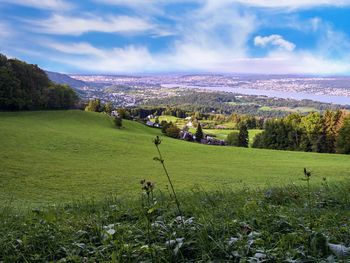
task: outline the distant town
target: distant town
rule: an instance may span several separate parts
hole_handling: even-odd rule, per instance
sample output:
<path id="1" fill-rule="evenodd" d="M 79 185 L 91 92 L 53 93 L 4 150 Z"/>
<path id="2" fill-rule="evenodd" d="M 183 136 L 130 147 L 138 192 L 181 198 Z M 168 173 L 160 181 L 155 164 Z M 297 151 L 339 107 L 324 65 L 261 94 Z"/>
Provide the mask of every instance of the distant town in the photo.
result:
<path id="1" fill-rule="evenodd" d="M 123 107 L 135 106 L 150 99 L 171 97 L 183 95 L 184 91 L 191 89 L 199 89 L 202 91 L 222 91 L 248 95 L 264 95 L 268 97 L 301 99 L 305 99 L 337 104 L 350 105 L 350 77 L 319 77 L 284 75 L 227 75 L 205 74 L 179 75 L 172 74 L 166 75 L 138 76 L 106 75 L 78 75 L 80 74 L 66 75 L 57 73 L 49 72 L 50 78 L 59 83 L 66 83 L 78 89 L 82 92 L 82 97 L 88 99 L 95 98 L 99 98 L 105 101 L 112 101 L 115 105 Z M 332 96 L 334 100 L 321 100 L 324 98 L 330 99 Z"/>

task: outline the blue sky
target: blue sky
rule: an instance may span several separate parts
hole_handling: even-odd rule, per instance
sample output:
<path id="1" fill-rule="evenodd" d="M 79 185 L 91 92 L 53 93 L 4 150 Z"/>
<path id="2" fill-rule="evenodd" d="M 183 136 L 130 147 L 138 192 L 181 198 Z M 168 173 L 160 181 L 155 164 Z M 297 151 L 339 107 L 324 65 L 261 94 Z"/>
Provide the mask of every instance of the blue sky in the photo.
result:
<path id="1" fill-rule="evenodd" d="M 0 52 L 10 57 L 16 57 L 38 65 L 44 69 L 66 73 L 81 73 L 138 74 L 183 72 L 289 74 L 294 73 L 333 75 L 350 75 L 350 0 L 91 0 L 79 1 L 57 0 L 0 0 Z"/>

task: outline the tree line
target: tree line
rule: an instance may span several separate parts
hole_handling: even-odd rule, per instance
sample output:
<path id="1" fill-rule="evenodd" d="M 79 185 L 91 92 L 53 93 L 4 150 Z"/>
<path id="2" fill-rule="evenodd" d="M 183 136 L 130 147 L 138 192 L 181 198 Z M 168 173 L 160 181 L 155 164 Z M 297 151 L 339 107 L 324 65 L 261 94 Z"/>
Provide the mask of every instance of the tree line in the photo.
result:
<path id="1" fill-rule="evenodd" d="M 190 117 L 195 127 L 198 121 L 206 120 L 210 120 L 215 122 L 205 124 L 205 129 L 214 129 L 216 125 L 218 125 L 229 122 L 233 123 L 236 129 L 240 128 L 241 124 L 247 125 L 248 129 L 263 129 L 264 123 L 268 118 L 259 116 L 255 116 L 251 115 L 234 113 L 227 115 L 228 114 L 206 113 L 202 113 L 198 111 L 191 111 L 185 110 L 180 108 L 167 106 L 168 107 L 137 107 L 125 109 L 130 116 L 134 118 L 145 119 L 150 115 L 157 116 L 167 115 L 168 116 L 173 116 L 179 118 L 183 118 Z M 103 106 L 96 106 L 102 111 L 103 111 Z M 88 102 L 93 104 L 97 99 Z"/>
<path id="2" fill-rule="evenodd" d="M 77 105 L 79 98 L 75 91 L 66 85 L 62 85 L 51 82 L 45 72 L 36 65 L 32 65 L 16 59 L 9 59 L 4 55 L 0 53 L 0 110 L 30 110 L 53 109 L 67 109 L 75 107 Z"/>
<path id="3" fill-rule="evenodd" d="M 316 110 L 323 111 L 327 109 L 337 110 L 345 107 L 342 106 L 308 100 L 278 99 L 261 96 L 247 95 L 239 95 L 228 92 L 202 92 L 189 90 L 187 91 L 183 91 L 181 96 L 175 96 L 163 98 L 155 98 L 147 101 L 139 106 L 143 108 L 148 107 L 161 107 L 166 108 L 170 105 L 175 108 L 183 109 L 188 112 L 199 112 L 202 114 L 213 113 L 229 115 L 233 113 L 253 115 L 267 118 L 274 117 L 284 117 L 290 114 L 290 111 L 276 110 L 267 111 L 261 110 L 261 106 L 276 107 L 289 107 L 293 108 L 298 107 L 308 107 L 313 108 Z"/>
<path id="4" fill-rule="evenodd" d="M 327 110 L 322 114 L 315 112 L 309 114 L 305 116 L 295 113 L 280 119 L 270 119 L 265 122 L 264 131 L 256 136 L 254 141 L 251 147 L 260 148 L 311 152 L 328 153 L 343 153 L 350 154 L 350 114 L 340 110 L 336 111 Z"/>

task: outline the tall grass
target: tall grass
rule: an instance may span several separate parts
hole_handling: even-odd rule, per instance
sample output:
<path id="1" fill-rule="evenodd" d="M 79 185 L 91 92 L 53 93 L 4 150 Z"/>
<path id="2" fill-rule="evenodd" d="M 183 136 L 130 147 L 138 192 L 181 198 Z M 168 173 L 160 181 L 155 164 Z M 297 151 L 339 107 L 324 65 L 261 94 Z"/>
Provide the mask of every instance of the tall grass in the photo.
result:
<path id="1" fill-rule="evenodd" d="M 182 202 L 184 224 L 178 220 L 178 212 L 171 198 L 155 189 L 154 194 L 157 204 L 151 215 L 149 221 L 145 220 L 145 211 L 139 204 L 139 199 L 124 200 L 114 196 L 99 202 L 85 200 L 71 204 L 19 212 L 6 207 L 1 210 L 0 221 L 0 262 L 42 262 L 47 261 L 78 262 L 137 262 L 141 261 L 166 262 L 210 261 L 255 262 L 321 262 L 332 257 L 337 262 L 337 256 L 328 249 L 327 243 L 338 244 L 348 247 L 350 243 L 350 219 L 349 185 L 330 185 L 326 187 L 310 187 L 310 195 L 314 202 L 314 207 L 311 211 L 314 222 L 312 231 L 305 231 L 308 226 L 308 215 L 302 205 L 309 200 L 304 194 L 308 188 L 291 185 L 287 187 L 261 190 L 223 191 L 206 192 L 201 189 L 195 189 L 191 192 L 182 192 L 179 196 Z M 149 225 L 149 235 L 146 233 Z"/>

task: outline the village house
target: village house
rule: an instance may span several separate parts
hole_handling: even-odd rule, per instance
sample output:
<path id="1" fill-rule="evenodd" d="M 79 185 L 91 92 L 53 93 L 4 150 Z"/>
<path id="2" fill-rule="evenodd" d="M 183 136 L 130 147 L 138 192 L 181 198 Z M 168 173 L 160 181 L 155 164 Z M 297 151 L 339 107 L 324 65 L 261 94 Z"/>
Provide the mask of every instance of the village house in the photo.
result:
<path id="1" fill-rule="evenodd" d="M 180 138 L 187 141 L 193 141 L 194 139 L 193 133 L 192 135 L 190 132 L 186 131 L 181 131 L 180 134 Z"/>
<path id="2" fill-rule="evenodd" d="M 155 125 L 155 123 L 151 121 L 147 121 L 146 124 L 147 126 L 154 127 Z"/>
<path id="3" fill-rule="evenodd" d="M 118 111 L 115 110 L 111 112 L 111 116 L 118 117 L 119 117 L 119 115 Z"/>

